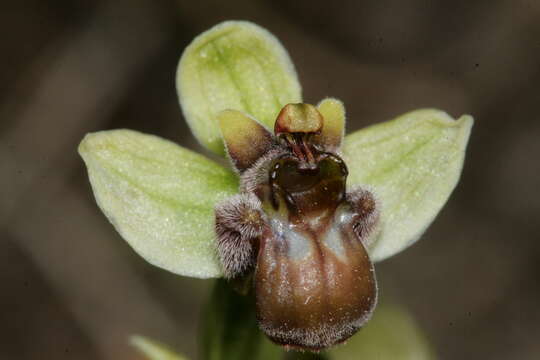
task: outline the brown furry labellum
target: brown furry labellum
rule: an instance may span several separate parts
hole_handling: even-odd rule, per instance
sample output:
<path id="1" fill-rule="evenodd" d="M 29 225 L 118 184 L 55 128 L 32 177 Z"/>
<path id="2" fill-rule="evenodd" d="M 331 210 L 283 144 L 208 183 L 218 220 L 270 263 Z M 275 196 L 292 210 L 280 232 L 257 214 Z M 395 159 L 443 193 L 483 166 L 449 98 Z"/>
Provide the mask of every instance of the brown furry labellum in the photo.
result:
<path id="1" fill-rule="evenodd" d="M 377 287 L 373 265 L 369 258 L 366 248 L 375 231 L 378 220 L 378 205 L 373 195 L 365 189 L 346 190 L 347 167 L 338 154 L 343 133 L 344 113 L 340 102 L 328 98 L 317 108 L 308 104 L 289 104 L 278 114 L 274 135 L 245 114 L 229 110 L 218 116 L 228 154 L 241 176 L 241 193 L 216 206 L 216 228 L 218 253 L 226 278 L 233 279 L 252 275 L 259 327 L 273 341 L 288 348 L 317 351 L 342 342 L 349 338 L 370 318 L 377 300 Z"/>

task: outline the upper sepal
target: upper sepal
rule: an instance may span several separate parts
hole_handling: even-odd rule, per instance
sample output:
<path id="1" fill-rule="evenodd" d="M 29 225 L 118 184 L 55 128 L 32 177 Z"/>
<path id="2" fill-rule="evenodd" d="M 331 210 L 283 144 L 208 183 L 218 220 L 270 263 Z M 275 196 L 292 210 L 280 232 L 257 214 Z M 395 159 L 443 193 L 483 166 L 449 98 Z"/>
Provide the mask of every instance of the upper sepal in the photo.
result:
<path id="1" fill-rule="evenodd" d="M 191 44 L 185 49 L 178 66 L 176 82 L 179 99 L 185 118 L 193 133 L 200 143 L 214 152 L 224 154 L 224 148 L 216 121 L 216 115 L 221 111 L 227 109 L 235 109 L 249 114 L 271 129 L 280 109 L 288 103 L 301 101 L 301 88 L 293 65 L 287 52 L 278 40 L 267 30 L 255 24 L 245 21 L 227 21 L 217 25 L 195 38 Z"/>

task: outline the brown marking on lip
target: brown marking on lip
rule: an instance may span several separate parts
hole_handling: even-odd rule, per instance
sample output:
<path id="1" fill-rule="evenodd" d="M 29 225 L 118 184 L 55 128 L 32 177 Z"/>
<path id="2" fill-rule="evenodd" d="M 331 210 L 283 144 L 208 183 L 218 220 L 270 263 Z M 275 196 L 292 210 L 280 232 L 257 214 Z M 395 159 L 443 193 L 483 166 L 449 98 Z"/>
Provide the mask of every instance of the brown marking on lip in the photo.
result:
<path id="1" fill-rule="evenodd" d="M 358 330 L 369 317 L 376 303 L 376 282 L 373 267 L 366 251 L 360 241 L 354 237 L 352 230 L 345 225 L 341 227 L 341 234 L 344 238 L 343 244 L 346 248 L 344 260 L 336 255 L 322 243 L 320 236 L 309 237 L 313 247 L 306 258 L 298 261 L 293 261 L 285 253 L 270 251 L 276 246 L 273 232 L 265 232 L 259 253 L 255 275 L 255 285 L 258 320 L 261 327 L 270 338 L 278 344 L 316 351 L 344 341 Z M 271 252 L 276 256 L 269 256 Z"/>
<path id="2" fill-rule="evenodd" d="M 295 159 L 284 157 L 277 161 L 277 173 L 271 175 L 270 188 L 275 190 L 263 192 L 269 197 L 261 201 L 275 201 L 269 217 L 280 213 L 281 219 L 277 228 L 267 225 L 261 239 L 255 274 L 255 289 L 258 320 L 261 328 L 274 342 L 289 347 L 317 351 L 344 341 L 353 334 L 367 321 L 376 303 L 377 291 L 374 270 L 366 250 L 353 230 L 353 214 L 343 223 L 337 222 L 343 212 L 352 211 L 345 198 L 346 167 L 337 156 L 330 154 L 318 154 L 317 170 L 306 171 L 295 166 Z M 291 256 L 288 250 L 297 241 L 304 243 L 303 256 Z M 336 240 L 343 249 L 343 253 L 338 253 L 326 243 L 326 236 L 338 236 Z M 330 233 L 331 227 L 336 227 L 338 232 Z M 283 218 L 283 206 L 287 207 Z"/>

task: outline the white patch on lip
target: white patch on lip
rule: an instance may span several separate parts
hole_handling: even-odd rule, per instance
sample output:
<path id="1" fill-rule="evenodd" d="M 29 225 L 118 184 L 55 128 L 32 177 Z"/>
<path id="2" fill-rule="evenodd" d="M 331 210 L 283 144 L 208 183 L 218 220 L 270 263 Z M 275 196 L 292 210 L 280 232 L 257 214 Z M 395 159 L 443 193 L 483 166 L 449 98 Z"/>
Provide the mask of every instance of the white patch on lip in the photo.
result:
<path id="1" fill-rule="evenodd" d="M 277 218 L 271 218 L 270 223 L 271 228 L 277 241 L 282 242 L 280 245 L 287 249 L 287 256 L 293 260 L 301 260 L 310 256 L 312 252 L 312 247 L 311 240 L 297 230 L 295 226 L 291 224 L 287 221 L 276 217 Z"/>
<path id="2" fill-rule="evenodd" d="M 280 249 L 286 249 L 288 257 L 296 261 L 301 260 L 305 260 L 313 254 L 313 239 L 302 232 L 293 224 L 290 223 L 287 219 L 280 216 L 270 217 L 270 226 L 274 235 L 275 240 Z M 320 243 L 341 260 L 346 262 L 346 250 L 343 243 L 342 225 L 351 222 L 353 215 L 348 211 L 342 208 L 338 208 L 331 224 L 316 235 L 320 239 Z M 326 214 L 324 213 L 311 219 L 311 225 L 318 225 L 321 220 Z"/>
<path id="3" fill-rule="evenodd" d="M 343 241 L 341 232 L 339 228 L 339 224 L 333 223 L 330 227 L 328 231 L 323 239 L 323 244 L 332 251 L 331 252 L 339 258 L 344 259 L 345 257 L 345 249 L 343 246 Z"/>
<path id="4" fill-rule="evenodd" d="M 302 220 L 307 221 L 309 227 L 313 229 L 321 228 L 321 224 L 328 215 L 329 210 L 328 209 L 324 209 L 324 210 L 318 212 L 318 214 L 311 214 Z"/>
<path id="5" fill-rule="evenodd" d="M 336 256 L 341 260 L 346 261 L 346 251 L 343 242 L 344 241 L 341 227 L 345 224 L 351 223 L 353 215 L 348 211 L 341 206 L 336 212 L 332 223 L 329 227 L 327 232 L 322 239 L 322 243 Z"/>

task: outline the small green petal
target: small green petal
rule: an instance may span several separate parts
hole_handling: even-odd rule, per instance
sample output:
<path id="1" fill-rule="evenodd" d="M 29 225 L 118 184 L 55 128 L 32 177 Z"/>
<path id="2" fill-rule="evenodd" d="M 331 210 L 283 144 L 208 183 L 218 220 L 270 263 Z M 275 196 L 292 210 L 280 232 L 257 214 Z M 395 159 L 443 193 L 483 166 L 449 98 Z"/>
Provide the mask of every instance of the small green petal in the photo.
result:
<path id="1" fill-rule="evenodd" d="M 221 272 L 214 248 L 214 204 L 237 192 L 238 180 L 235 174 L 204 157 L 158 137 L 127 130 L 113 130 L 87 134 L 79 146 L 79 152 L 86 164 L 90 180 L 98 205 L 123 238 L 143 257 L 152 264 L 181 275 L 204 278 L 221 276 Z"/>
<path id="2" fill-rule="evenodd" d="M 473 122 L 472 117 L 465 115 L 456 121 L 444 112 L 430 109 L 412 111 L 394 120 L 373 126 L 346 136 L 342 150 L 349 169 L 348 184 L 370 186 L 381 203 L 381 234 L 370 249 L 372 260 L 379 261 L 391 256 L 414 243 L 428 227 L 447 200 L 459 180 L 464 160 L 466 147 Z"/>
<path id="3" fill-rule="evenodd" d="M 326 98 L 319 103 L 317 107 L 324 119 L 322 133 L 314 139 L 316 141 L 332 151 L 335 151 L 340 148 L 342 142 L 344 137 L 345 121 L 345 107 L 341 101 L 333 98 Z"/>
<path id="4" fill-rule="evenodd" d="M 187 358 L 183 356 L 176 354 L 162 345 L 154 341 L 144 337 L 135 335 L 130 338 L 130 343 L 136 348 L 150 360 L 187 360 Z"/>
<path id="5" fill-rule="evenodd" d="M 399 307 L 381 304 L 375 312 L 373 317 L 367 325 L 343 345 L 335 347 L 328 352 L 332 360 L 380 359 L 385 360 L 431 360 L 436 358 L 432 349 L 421 330 L 416 324 L 413 318 L 405 311 Z"/>
<path id="6" fill-rule="evenodd" d="M 265 153 L 271 148 L 274 143 L 273 136 L 270 132 L 255 120 L 240 111 L 232 110 L 224 110 L 217 115 L 222 137 L 225 143 L 228 155 L 236 169 L 243 171 L 251 166 Z"/>
<path id="7" fill-rule="evenodd" d="M 176 84 L 180 102 L 185 117 L 193 133 L 202 144 L 216 153 L 225 154 L 216 119 L 216 114 L 223 110 L 230 109 L 242 111 L 252 116 L 268 128 L 272 128 L 277 115 L 283 106 L 289 103 L 301 101 L 301 89 L 292 63 L 285 49 L 271 33 L 255 24 L 244 21 L 229 21 L 219 24 L 198 36 L 185 50 L 179 62 Z"/>

